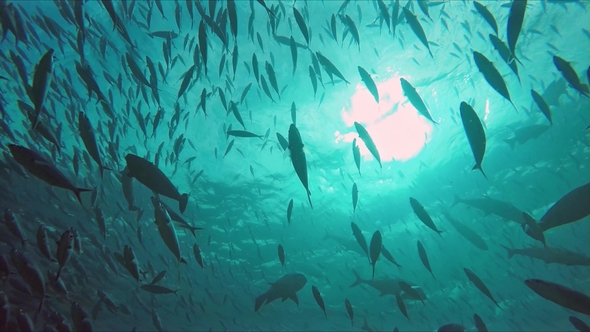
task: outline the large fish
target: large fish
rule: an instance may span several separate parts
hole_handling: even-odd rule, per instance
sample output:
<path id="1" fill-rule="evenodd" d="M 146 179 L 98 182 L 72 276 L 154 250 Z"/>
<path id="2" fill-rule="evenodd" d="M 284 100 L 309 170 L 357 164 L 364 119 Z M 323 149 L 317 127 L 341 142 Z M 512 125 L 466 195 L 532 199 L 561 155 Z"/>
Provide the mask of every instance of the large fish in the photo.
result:
<path id="1" fill-rule="evenodd" d="M 414 87 L 406 80 L 404 78 L 400 78 L 401 86 L 405 96 L 406 96 L 411 103 L 419 112 L 421 114 L 429 120 L 435 124 L 439 124 L 435 121 L 434 121 L 428 109 Z"/>
<path id="2" fill-rule="evenodd" d="M 182 214 L 184 212 L 188 203 L 188 194 L 180 194 L 176 188 L 169 179 L 158 167 L 147 160 L 132 154 L 128 154 L 125 158 L 127 163 L 128 172 L 128 176 L 136 179 L 150 189 L 155 192 L 178 201 L 179 203 L 179 209 Z"/>
<path id="3" fill-rule="evenodd" d="M 78 129 L 83 142 L 89 154 L 95 161 L 98 165 L 100 170 L 101 178 L 103 175 L 103 170 L 112 170 L 103 165 L 103 164 L 94 132 L 90 121 L 84 112 L 79 112 Z"/>
<path id="4" fill-rule="evenodd" d="M 303 274 L 297 273 L 289 274 L 282 277 L 273 283 L 270 283 L 271 286 L 269 290 L 256 298 L 254 311 L 257 312 L 262 305 L 270 303 L 277 299 L 281 298 L 283 302 L 287 299 L 290 299 L 298 305 L 300 304 L 296 293 L 304 287 L 307 282 L 307 278 Z"/>
<path id="5" fill-rule="evenodd" d="M 28 171 L 45 182 L 52 186 L 54 186 L 69 190 L 73 192 L 81 205 L 82 203 L 80 193 L 82 192 L 93 191 L 90 189 L 78 188 L 74 186 L 66 176 L 58 170 L 56 166 L 52 164 L 35 152 L 19 145 L 9 144 L 8 146 L 14 159 Z"/>
<path id="6" fill-rule="evenodd" d="M 473 54 L 475 63 L 479 70 L 483 75 L 485 79 L 491 87 L 511 103 L 515 110 L 518 112 L 515 105 L 512 101 L 504 79 L 495 67 L 493 63 L 489 60 L 482 54 L 474 50 Z"/>
<path id="7" fill-rule="evenodd" d="M 556 227 L 575 222 L 584 218 L 590 214 L 590 192 L 590 183 L 586 184 L 574 189 L 558 200 L 545 214 L 538 222 L 541 231 L 543 232 Z"/>
<path id="8" fill-rule="evenodd" d="M 460 112 L 463 125 L 466 134 L 476 163 L 472 170 L 479 169 L 486 178 L 487 178 L 482 168 L 482 162 L 484 157 L 486 146 L 486 135 L 481 121 L 473 108 L 465 102 L 460 103 Z"/>
<path id="9" fill-rule="evenodd" d="M 513 221 L 519 224 L 523 224 L 524 222 L 522 214 L 522 211 L 510 203 L 488 197 L 486 197 L 479 199 L 462 199 L 455 195 L 454 201 L 451 206 L 454 206 L 459 203 L 463 203 L 470 206 L 482 211 L 486 215 L 493 214 L 503 218 L 508 221 Z"/>
<path id="10" fill-rule="evenodd" d="M 475 273 L 470 270 L 464 267 L 464 271 L 470 281 L 485 295 L 495 303 L 498 308 L 502 309 L 494 298 L 491 293 L 487 287 L 483 282 Z"/>
<path id="11" fill-rule="evenodd" d="M 441 236 L 442 231 L 438 230 L 432 219 L 428 213 L 422 205 L 415 199 L 411 197 L 410 198 L 410 203 L 412 208 L 414 212 L 423 223 L 428 227 L 433 230 Z"/>
<path id="12" fill-rule="evenodd" d="M 32 100 L 35 107 L 34 118 L 32 122 L 32 129 L 34 130 L 38 123 L 40 114 L 43 109 L 43 106 L 52 80 L 53 74 L 54 50 L 50 48 L 41 58 L 39 62 L 37 63 L 33 77 L 32 90 Z"/>
<path id="13" fill-rule="evenodd" d="M 535 139 L 539 137 L 547 131 L 550 127 L 550 126 L 539 124 L 532 125 L 523 127 L 519 127 L 514 131 L 512 136 L 504 140 L 513 150 L 516 145 L 521 145 L 531 140 Z"/>
<path id="14" fill-rule="evenodd" d="M 520 249 L 501 246 L 506 250 L 509 259 L 516 255 L 520 255 L 541 260 L 548 265 L 553 263 L 568 266 L 590 266 L 590 258 L 582 254 L 562 248 L 538 247 L 528 247 Z"/>
<path id="15" fill-rule="evenodd" d="M 401 279 L 390 279 L 392 278 L 384 279 L 366 280 L 360 277 L 360 275 L 354 270 L 353 270 L 356 280 L 350 286 L 351 288 L 356 286 L 360 284 L 365 284 L 380 292 L 379 296 L 392 295 L 401 294 L 403 299 L 408 300 L 412 300 L 421 301 L 426 299 L 426 295 L 419 287 L 405 281 Z M 412 294 L 405 293 L 399 284 L 405 282 L 411 285 L 411 287 L 421 296 L 418 298 L 413 297 Z"/>
<path id="16" fill-rule="evenodd" d="M 303 149 L 304 147 L 299 131 L 295 125 L 291 124 L 289 129 L 289 133 L 288 148 L 290 155 L 293 167 L 305 189 L 306 189 L 307 194 L 310 205 L 313 208 L 310 197 L 311 193 L 308 187 L 308 182 L 307 165 L 305 153 Z"/>
<path id="17" fill-rule="evenodd" d="M 583 314 L 590 315 L 590 297 L 580 292 L 559 284 L 538 279 L 530 279 L 525 280 L 525 284 L 536 293 L 542 297 L 561 306 Z"/>
<path id="18" fill-rule="evenodd" d="M 374 157 L 379 163 L 380 164 L 380 168 L 382 168 L 382 166 L 379 152 L 376 146 L 368 132 L 360 123 L 354 121 L 354 125 L 357 132 L 359 136 L 363 141 L 368 149 Z M 358 166 L 359 168 L 359 174 L 360 172 L 360 166 Z"/>

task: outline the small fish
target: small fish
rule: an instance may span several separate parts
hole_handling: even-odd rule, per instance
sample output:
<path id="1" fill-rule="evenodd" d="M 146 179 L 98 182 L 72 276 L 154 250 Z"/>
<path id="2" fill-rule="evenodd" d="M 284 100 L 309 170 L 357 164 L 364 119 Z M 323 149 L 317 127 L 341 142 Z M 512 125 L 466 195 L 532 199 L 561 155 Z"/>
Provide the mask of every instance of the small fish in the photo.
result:
<path id="1" fill-rule="evenodd" d="M 541 95 L 533 89 L 531 89 L 531 95 L 533 99 L 546 118 L 547 118 L 551 125 L 552 125 L 551 111 L 549 107 L 549 106 Z"/>
<path id="2" fill-rule="evenodd" d="M 558 56 L 554 56 L 553 61 L 558 70 L 560 71 L 565 79 L 571 86 L 573 88 L 582 94 L 590 98 L 588 86 L 582 84 L 580 80 L 578 75 L 575 70 L 568 61 Z"/>
<path id="3" fill-rule="evenodd" d="M 358 188 L 356 183 L 353 183 L 352 192 L 353 214 L 354 213 L 356 212 L 356 208 L 358 200 Z"/>
<path id="4" fill-rule="evenodd" d="M 349 300 L 347 299 L 345 299 L 345 307 L 348 315 L 351 320 L 351 326 L 354 326 L 354 319 L 353 321 L 354 315 L 353 308 Z"/>
<path id="5" fill-rule="evenodd" d="M 287 219 L 289 226 L 291 222 L 291 220 L 294 202 L 292 198 L 289 202 L 287 209 Z"/>
<path id="6" fill-rule="evenodd" d="M 430 272 L 434 279 L 437 279 L 435 278 L 430 266 L 428 257 L 426 251 L 424 247 L 420 241 L 417 241 L 417 246 L 419 254 L 419 256 L 423 264 L 429 272 Z"/>
<path id="7" fill-rule="evenodd" d="M 141 289 L 147 292 L 155 294 L 172 294 L 172 293 L 176 295 L 179 290 L 172 290 L 166 287 L 161 286 L 152 284 L 148 284 L 140 286 Z"/>
<path id="8" fill-rule="evenodd" d="M 258 135 L 250 132 L 249 131 L 237 130 L 228 130 L 227 133 L 228 135 L 237 137 L 250 138 L 258 138 L 262 139 L 263 137 L 262 135 Z"/>
<path id="9" fill-rule="evenodd" d="M 491 87 L 511 103 L 515 110 L 518 112 L 517 108 L 512 101 L 508 90 L 505 82 L 503 78 L 491 61 L 487 59 L 484 55 L 474 50 L 473 54 L 474 60 L 479 70 L 483 75 L 485 79 Z"/>
<path id="10" fill-rule="evenodd" d="M 304 147 L 299 131 L 295 125 L 291 123 L 289 130 L 289 134 L 288 149 L 294 169 L 306 191 L 310 205 L 313 208 L 310 197 L 311 195 L 308 184 L 308 180 L 307 165 L 305 153 L 303 149 Z"/>
<path id="11" fill-rule="evenodd" d="M 56 260 L 52 257 L 51 252 L 47 238 L 47 234 L 45 226 L 41 225 L 38 228 L 36 235 L 37 241 L 37 245 L 40 251 L 43 255 L 44 256 L 51 261 L 55 261 Z"/>
<path id="12" fill-rule="evenodd" d="M 496 301 L 487 287 L 479 277 L 474 273 L 470 270 L 464 267 L 464 271 L 470 281 L 485 295 L 490 299 L 502 310 L 503 310 Z"/>
<path id="13" fill-rule="evenodd" d="M 351 226 L 353 234 L 358 243 L 367 257 L 369 256 L 369 251 L 366 239 L 362 233 L 362 232 L 356 223 L 352 222 L 351 221 Z"/>
<path id="14" fill-rule="evenodd" d="M 382 236 L 380 231 L 376 231 L 373 235 L 371 240 L 369 249 L 370 255 L 370 259 L 372 267 L 372 279 L 374 279 L 375 267 L 375 265 L 378 259 L 382 249 Z"/>
<path id="15" fill-rule="evenodd" d="M 197 262 L 201 268 L 204 268 L 203 261 L 200 249 L 200 247 L 195 243 L 193 247 L 193 251 L 195 258 Z M 208 243 L 210 243 L 210 239 L 212 239 L 209 237 Z"/>
<path id="16" fill-rule="evenodd" d="M 35 108 L 34 118 L 32 122 L 32 130 L 35 130 L 38 123 L 40 114 L 43 109 L 43 106 L 53 78 L 54 54 L 54 49 L 50 48 L 41 58 L 35 67 L 35 71 L 33 77 L 33 81 L 31 89 L 32 93 L 32 98 Z"/>
<path id="17" fill-rule="evenodd" d="M 512 59 L 516 59 L 515 50 L 516 44 L 521 31 L 524 19 L 527 4 L 527 0 L 516 0 L 512 2 L 510 9 L 507 26 L 507 38 L 508 44 L 511 54 Z"/>
<path id="18" fill-rule="evenodd" d="M 478 12 L 486 21 L 492 28 L 494 30 L 496 37 L 498 34 L 498 27 L 495 19 L 493 15 L 488 9 L 487 7 L 483 5 L 476 1 L 473 2 L 475 8 Z"/>
<path id="19" fill-rule="evenodd" d="M 278 256 L 282 266 L 284 267 L 285 262 L 285 258 L 284 249 L 282 245 L 280 243 L 278 246 Z"/>
<path id="20" fill-rule="evenodd" d="M 400 78 L 400 81 L 404 94 L 419 113 L 435 124 L 439 124 L 435 121 L 434 121 L 428 109 L 414 87 L 406 80 L 404 78 Z"/>
<path id="21" fill-rule="evenodd" d="M 422 205 L 414 198 L 410 197 L 410 203 L 412 208 L 414 212 L 423 223 L 428 227 L 433 230 L 442 237 L 441 233 L 443 232 L 439 230 L 438 230 L 431 217 Z"/>
<path id="22" fill-rule="evenodd" d="M 323 311 L 325 315 L 325 316 L 327 320 L 327 315 L 325 307 L 324 301 L 317 287 L 316 286 L 312 286 L 312 291 L 314 298 L 316 302 Z"/>
<path id="23" fill-rule="evenodd" d="M 479 169 L 483 175 L 487 178 L 482 168 L 482 162 L 484 157 L 486 146 L 486 135 L 480 119 L 474 109 L 470 105 L 463 101 L 460 105 L 460 110 L 463 126 L 469 142 L 476 163 L 472 170 Z"/>
<path id="24" fill-rule="evenodd" d="M 357 132 L 359 136 L 359 138 L 361 138 L 365 144 L 367 148 L 379 163 L 381 170 L 382 166 L 379 152 L 376 146 L 368 132 L 360 123 L 354 121 L 354 125 Z M 360 166 L 356 166 L 359 167 L 359 173 L 360 171 Z"/>
<path id="25" fill-rule="evenodd" d="M 473 317 L 474 319 L 474 323 L 476 328 L 478 332 L 488 332 L 487 326 L 486 325 L 480 316 L 476 314 L 475 313 Z"/>
<path id="26" fill-rule="evenodd" d="M 416 16 L 405 6 L 402 9 L 405 17 L 411 28 L 417 37 L 421 42 L 428 50 L 432 58 L 434 57 L 430 49 L 428 41 L 423 28 Z"/>
<path id="27" fill-rule="evenodd" d="M 293 7 L 293 13 L 295 17 L 296 22 L 300 30 L 306 41 L 306 42 L 308 46 L 310 41 L 309 38 L 309 31 L 301 13 L 296 9 L 298 8 Z"/>
<path id="28" fill-rule="evenodd" d="M 4 223 L 9 231 L 20 240 L 24 249 L 27 242 L 26 233 L 22 229 L 18 218 L 14 214 L 11 209 L 6 209 L 4 213 Z"/>
<path id="29" fill-rule="evenodd" d="M 55 282 L 57 282 L 60 276 L 63 269 L 70 259 L 72 252 L 72 247 L 74 238 L 73 233 L 68 230 L 68 231 L 63 232 L 57 244 L 57 249 L 55 257 L 59 264 L 59 268 L 56 275 Z"/>
<path id="30" fill-rule="evenodd" d="M 377 87 L 375 83 L 368 72 L 363 68 L 359 66 L 358 65 L 358 70 L 362 80 L 363 81 L 367 88 L 373 96 L 376 102 L 379 103 L 379 93 Z"/>

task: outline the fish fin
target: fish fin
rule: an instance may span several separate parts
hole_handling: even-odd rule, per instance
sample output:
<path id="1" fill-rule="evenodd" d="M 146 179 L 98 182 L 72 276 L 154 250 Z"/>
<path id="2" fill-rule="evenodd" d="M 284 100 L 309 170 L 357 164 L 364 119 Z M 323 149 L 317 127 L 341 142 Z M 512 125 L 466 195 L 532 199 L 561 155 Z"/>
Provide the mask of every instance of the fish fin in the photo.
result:
<path id="1" fill-rule="evenodd" d="M 259 296 L 255 299 L 255 304 L 254 311 L 257 312 L 260 308 L 266 302 L 267 298 L 267 293 L 265 293 Z"/>
<path id="2" fill-rule="evenodd" d="M 505 142 L 509 145 L 512 150 L 514 150 L 515 142 L 516 144 L 516 139 L 514 138 L 507 138 L 509 139 L 505 139 L 504 142 Z"/>
<path id="3" fill-rule="evenodd" d="M 114 170 L 107 167 L 103 165 L 101 165 L 99 166 L 100 170 L 100 174 L 102 179 L 103 175 L 104 170 L 106 170 L 114 172 Z"/>
<path id="4" fill-rule="evenodd" d="M 357 271 L 353 269 L 353 273 L 356 279 L 349 287 L 351 288 L 356 286 L 362 283 L 363 283 L 363 279 L 360 276 Z"/>
<path id="5" fill-rule="evenodd" d="M 478 169 L 476 170 L 480 170 L 483 175 L 486 179 L 488 179 L 481 166 L 481 164 L 476 164 L 472 169 L 472 171 Z"/>
<path id="6" fill-rule="evenodd" d="M 179 211 L 183 214 L 187 206 L 189 197 L 187 193 L 181 195 L 181 199 L 179 201 Z"/>
<path id="7" fill-rule="evenodd" d="M 507 251 L 508 259 L 512 258 L 514 254 L 514 250 L 510 248 L 503 245 L 500 245 Z"/>
<path id="8" fill-rule="evenodd" d="M 76 188 L 73 190 L 76 197 L 81 205 L 83 205 L 82 203 L 80 194 L 83 192 L 88 192 L 93 191 L 93 189 L 77 188 Z"/>
<path id="9" fill-rule="evenodd" d="M 291 294 L 288 298 L 292 300 L 298 307 L 299 305 L 299 301 L 296 293 L 295 292 Z"/>
<path id="10" fill-rule="evenodd" d="M 460 197 L 456 194 L 454 194 L 454 200 L 452 204 L 451 203 L 451 207 L 452 207 L 458 204 L 458 202 L 459 204 L 461 200 Z"/>

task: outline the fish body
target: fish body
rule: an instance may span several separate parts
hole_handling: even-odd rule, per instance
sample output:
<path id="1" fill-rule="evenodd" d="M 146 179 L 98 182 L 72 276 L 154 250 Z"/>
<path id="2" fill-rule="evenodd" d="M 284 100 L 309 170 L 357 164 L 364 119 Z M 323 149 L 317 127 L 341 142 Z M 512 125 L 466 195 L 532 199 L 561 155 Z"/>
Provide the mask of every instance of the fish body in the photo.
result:
<path id="1" fill-rule="evenodd" d="M 483 74 L 484 78 L 492 88 L 511 103 L 517 111 L 516 107 L 512 101 L 508 90 L 505 81 L 492 62 L 489 60 L 482 54 L 474 50 L 473 54 L 474 60 L 480 72 Z"/>
<path id="2" fill-rule="evenodd" d="M 473 2 L 474 6 L 478 12 L 486 21 L 492 28 L 497 36 L 498 34 L 498 27 L 495 19 L 492 13 L 482 4 L 476 1 Z"/>
<path id="3" fill-rule="evenodd" d="M 173 254 L 176 258 L 179 263 L 181 261 L 180 250 L 178 239 L 176 234 L 175 229 L 169 214 L 163 205 L 154 197 L 152 197 L 151 200 L 154 207 L 155 221 L 157 227 L 161 237 L 164 242 L 168 248 Z"/>
<path id="4" fill-rule="evenodd" d="M 360 150 L 357 144 L 356 143 L 356 138 L 354 138 L 352 144 L 352 148 L 354 160 L 360 175 L 361 175 L 360 166 L 361 159 L 360 158 Z"/>
<path id="5" fill-rule="evenodd" d="M 151 284 L 148 284 L 140 286 L 141 289 L 147 292 L 154 294 L 173 294 L 177 295 L 178 290 L 172 290 L 168 288 L 162 286 Z"/>
<path id="6" fill-rule="evenodd" d="M 316 286 L 312 286 L 312 293 L 315 300 L 318 305 L 323 311 L 326 318 L 327 320 L 327 315 L 325 307 L 325 304 L 320 292 Z"/>
<path id="7" fill-rule="evenodd" d="M 195 258 L 197 262 L 201 268 L 204 268 L 200 247 L 195 243 L 193 247 L 193 250 Z"/>
<path id="8" fill-rule="evenodd" d="M 282 266 L 284 267 L 285 261 L 285 255 L 283 246 L 280 243 L 278 246 L 278 256 Z"/>
<path id="9" fill-rule="evenodd" d="M 4 213 L 4 223 L 9 231 L 11 233 L 19 239 L 23 248 L 25 247 L 27 240 L 26 236 L 21 227 L 19 220 L 12 211 L 11 209 L 6 209 Z"/>
<path id="10" fill-rule="evenodd" d="M 128 171 L 128 176 L 136 179 L 150 189 L 155 192 L 178 201 L 180 213 L 183 213 L 188 203 L 188 194 L 180 194 L 176 188 L 165 174 L 155 165 L 145 159 L 129 153 L 125 158 L 127 162 Z"/>
<path id="11" fill-rule="evenodd" d="M 540 247 L 512 248 L 510 248 L 503 246 L 507 253 L 509 259 L 515 255 L 519 255 L 541 260 L 547 264 L 559 264 L 567 266 L 590 266 L 590 257 L 562 248 Z"/>
<path id="12" fill-rule="evenodd" d="M 559 284 L 538 279 L 529 279 L 524 282 L 529 288 L 542 297 L 561 306 L 586 315 L 590 315 L 590 298 L 589 296 L 575 290 Z"/>
<path id="13" fill-rule="evenodd" d="M 36 264 L 32 261 L 20 251 L 13 248 L 10 252 L 10 259 L 17 272 L 21 277 L 29 286 L 33 292 L 41 298 L 38 309 L 39 313 L 41 311 L 46 293 L 46 288 L 43 276 Z"/>
<path id="14" fill-rule="evenodd" d="M 408 81 L 403 78 L 400 78 L 400 81 L 404 94 L 419 113 L 435 124 L 439 124 L 435 121 L 434 121 L 429 111 L 424 102 L 416 90 Z"/>
<path id="15" fill-rule="evenodd" d="M 272 302 L 280 298 L 284 301 L 289 298 L 299 306 L 299 301 L 296 293 L 303 288 L 307 282 L 307 278 L 303 274 L 297 273 L 292 274 L 288 274 L 282 277 L 273 283 L 270 283 L 271 286 L 269 290 L 256 298 L 254 310 L 255 312 L 259 310 L 261 306 Z"/>
<path id="16" fill-rule="evenodd" d="M 482 168 L 482 162 L 484 157 L 486 146 L 486 135 L 482 123 L 474 109 L 470 105 L 463 101 L 460 105 L 460 112 L 464 130 L 467 136 L 469 144 L 476 162 L 476 163 L 472 170 L 480 170 L 486 179 L 487 177 Z"/>
<path id="17" fill-rule="evenodd" d="M 553 56 L 553 62 L 558 70 L 560 71 L 565 79 L 570 85 L 572 87 L 579 92 L 585 96 L 590 97 L 588 86 L 582 84 L 577 73 L 570 63 L 564 59 L 558 56 Z"/>
<path id="18" fill-rule="evenodd" d="M 356 183 L 353 183 L 352 192 L 353 214 L 356 210 L 356 208 L 358 200 L 358 188 Z"/>
<path id="19" fill-rule="evenodd" d="M 299 131 L 295 125 L 291 123 L 289 130 L 288 150 L 289 150 L 292 163 L 296 173 L 300 180 L 306 190 L 309 202 L 312 207 L 311 200 L 311 193 L 308 186 L 308 182 L 307 163 L 305 153 L 303 149 L 304 147 Z"/>
<path id="20" fill-rule="evenodd" d="M 103 165 L 95 135 L 91 124 L 88 118 L 85 113 L 79 111 L 79 116 L 78 129 L 80 133 L 83 142 L 89 154 L 95 161 L 99 165 L 101 177 L 103 176 L 103 170 L 110 170 Z"/>
<path id="21" fill-rule="evenodd" d="M 533 99 L 546 118 L 547 118 L 550 123 L 551 125 L 552 123 L 551 111 L 549 107 L 549 106 L 542 96 L 536 91 L 533 89 L 531 89 L 531 95 Z"/>
<path id="22" fill-rule="evenodd" d="M 498 216 L 508 221 L 513 221 L 519 224 L 523 224 L 524 222 L 522 215 L 522 211 L 511 204 L 511 203 L 491 198 L 492 197 L 486 197 L 479 199 L 462 199 L 455 195 L 455 199 L 451 206 L 454 206 L 459 203 L 465 204 L 475 208 L 481 211 L 486 215 L 493 214 Z"/>
<path id="23" fill-rule="evenodd" d="M 131 247 L 127 245 L 124 246 L 123 256 L 123 260 L 124 266 L 136 281 L 139 281 L 139 268 L 136 259 L 135 255 Z"/>
<path id="24" fill-rule="evenodd" d="M 351 326 L 354 326 L 354 313 L 353 308 L 350 301 L 347 299 L 345 299 L 345 307 L 348 315 L 351 320 Z"/>
<path id="25" fill-rule="evenodd" d="M 433 55 L 430 49 L 428 41 L 426 35 L 422 26 L 417 18 L 417 16 L 412 13 L 406 6 L 402 7 L 403 13 L 405 17 L 411 28 L 417 37 L 421 42 L 428 50 L 433 59 Z"/>
<path id="26" fill-rule="evenodd" d="M 590 214 L 590 192 L 590 183 L 588 183 L 572 190 L 557 201 L 545 214 L 539 221 L 538 224 L 543 232 L 553 228 L 557 227 L 580 220 Z"/>
<path id="27" fill-rule="evenodd" d="M 59 265 L 59 268 L 55 280 L 56 281 L 58 280 L 64 267 L 69 262 L 72 253 L 74 236 L 73 233 L 68 230 L 63 232 L 57 244 L 57 249 L 55 257 Z"/>
<path id="28" fill-rule="evenodd" d="M 550 127 L 550 126 L 538 124 L 530 125 L 531 126 L 520 127 L 515 130 L 512 136 L 504 140 L 513 150 L 517 144 L 520 145 L 524 144 L 530 140 L 536 139 L 545 133 Z"/>
<path id="29" fill-rule="evenodd" d="M 526 9 L 527 4 L 527 0 L 514 0 L 510 8 L 508 20 L 507 25 L 507 39 L 509 48 L 511 52 L 512 57 L 516 59 L 515 53 L 515 49 L 517 41 L 521 31 Z"/>
<path id="30" fill-rule="evenodd" d="M 122 190 L 125 198 L 128 204 L 128 209 L 131 211 L 138 211 L 139 209 L 135 204 L 134 192 L 133 187 L 133 178 L 128 176 L 129 171 L 128 167 L 125 167 L 121 174 L 121 178 Z"/>
<path id="31" fill-rule="evenodd" d="M 485 284 L 475 273 L 470 270 L 464 267 L 464 271 L 470 281 L 485 295 L 490 299 L 501 309 L 502 309 L 494 298 L 489 290 Z"/>
<path id="32" fill-rule="evenodd" d="M 292 198 L 289 202 L 287 209 L 287 219 L 289 226 L 291 222 L 291 220 L 294 202 Z"/>
<path id="33" fill-rule="evenodd" d="M 362 80 L 369 91 L 373 96 L 376 102 L 379 103 L 379 93 L 376 85 L 370 74 L 363 68 L 359 66 L 358 65 L 359 76 L 360 74 Z"/>
<path id="34" fill-rule="evenodd" d="M 82 205 L 80 194 L 82 192 L 91 191 L 90 189 L 78 188 L 73 185 L 61 171 L 59 171 L 55 165 L 51 164 L 38 154 L 35 152 L 19 145 L 9 144 L 8 146 L 12 155 L 16 161 L 24 167 L 28 171 L 40 179 L 52 186 L 54 186 L 69 190 L 73 192 L 80 203 Z"/>
<path id="35" fill-rule="evenodd" d="M 435 278 L 430 266 L 428 257 L 426 251 L 424 247 L 420 241 L 417 241 L 417 245 L 419 256 L 423 264 L 433 277 L 434 278 Z"/>
<path id="36" fill-rule="evenodd" d="M 369 255 L 372 267 L 372 279 L 374 279 L 375 266 L 380 254 L 382 250 L 382 236 L 380 231 L 376 231 L 373 235 L 370 244 L 369 251 Z"/>
<path id="37" fill-rule="evenodd" d="M 356 130 L 358 134 L 361 139 L 365 144 L 367 148 L 379 163 L 381 169 L 383 167 L 382 166 L 379 152 L 376 146 L 368 132 L 360 123 L 354 121 L 354 125 Z"/>
<path id="38" fill-rule="evenodd" d="M 446 218 L 453 226 L 457 231 L 458 233 L 475 246 L 480 249 L 485 251 L 489 249 L 484 239 L 478 234 L 470 228 L 462 223 L 454 219 L 448 212 L 443 210 L 442 213 Z"/>
<path id="39" fill-rule="evenodd" d="M 47 238 L 47 234 L 45 226 L 41 225 L 38 228 L 36 235 L 37 243 L 37 245 L 40 251 L 43 255 L 44 256 L 51 261 L 55 260 L 52 256 L 49 244 Z"/>
<path id="40" fill-rule="evenodd" d="M 369 255 L 369 249 L 365 238 L 362 232 L 356 223 L 352 222 L 351 221 L 351 226 L 353 234 L 353 235 L 357 241 L 363 251 L 368 258 Z"/>
<path id="41" fill-rule="evenodd" d="M 34 130 L 38 124 L 39 118 L 41 112 L 53 77 L 54 55 L 54 49 L 50 48 L 41 58 L 36 66 L 33 78 L 32 89 L 33 103 L 35 107 L 34 118 L 32 124 L 32 129 Z"/>
<path id="42" fill-rule="evenodd" d="M 411 197 L 410 198 L 410 203 L 412 208 L 414 212 L 423 223 L 428 227 L 433 230 L 441 236 L 442 231 L 438 230 L 432 219 L 428 213 L 422 205 L 415 199 Z"/>

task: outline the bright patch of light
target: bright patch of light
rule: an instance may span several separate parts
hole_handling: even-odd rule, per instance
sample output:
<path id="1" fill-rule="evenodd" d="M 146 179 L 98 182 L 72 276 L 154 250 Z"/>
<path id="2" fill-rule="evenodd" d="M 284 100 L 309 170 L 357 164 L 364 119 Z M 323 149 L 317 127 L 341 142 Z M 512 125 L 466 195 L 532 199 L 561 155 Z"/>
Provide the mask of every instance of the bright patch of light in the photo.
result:
<path id="1" fill-rule="evenodd" d="M 362 82 L 357 85 L 355 93 L 352 97 L 349 109 L 343 108 L 341 114 L 343 120 L 351 129 L 349 133 L 345 134 L 336 133 L 336 142 L 350 142 L 359 136 L 354 128 L 354 121 L 361 123 L 368 131 L 378 149 L 382 162 L 386 162 L 391 160 L 406 161 L 417 155 L 429 140 L 433 128 L 431 123 L 414 108 L 404 95 L 402 90 L 399 77 L 395 76 L 382 83 L 376 81 L 379 93 L 380 103 L 378 104 Z M 371 154 L 359 138 L 358 143 L 361 155 L 372 158 Z"/>
<path id="2" fill-rule="evenodd" d="M 484 118 L 484 122 L 487 121 L 488 116 L 490 112 L 489 105 L 489 100 L 490 99 L 486 100 L 485 113 Z"/>

